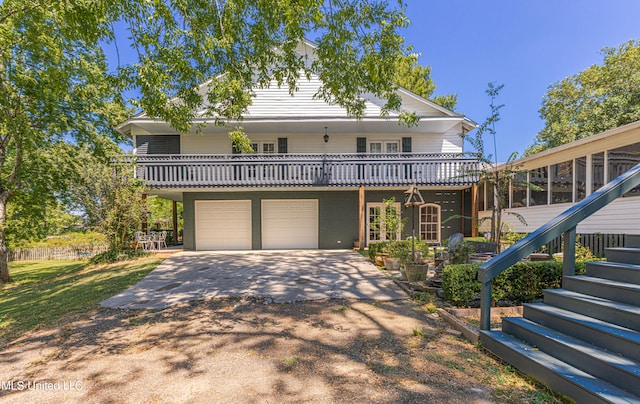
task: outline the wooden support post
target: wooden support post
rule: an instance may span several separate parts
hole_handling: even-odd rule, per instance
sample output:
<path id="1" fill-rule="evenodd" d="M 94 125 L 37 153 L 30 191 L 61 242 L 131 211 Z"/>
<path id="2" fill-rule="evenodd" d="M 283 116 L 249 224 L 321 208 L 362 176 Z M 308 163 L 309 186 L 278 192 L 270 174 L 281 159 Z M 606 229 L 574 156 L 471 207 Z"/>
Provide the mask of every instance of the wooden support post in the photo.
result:
<path id="1" fill-rule="evenodd" d="M 177 202 L 173 200 L 172 207 L 172 211 L 173 217 L 172 215 L 173 223 L 172 221 L 173 226 L 172 239 L 173 245 L 177 245 L 178 243 L 178 228 L 177 207 Z"/>
<path id="2" fill-rule="evenodd" d="M 148 229 L 148 214 L 146 202 L 147 198 L 147 194 L 142 193 L 141 197 L 143 201 L 144 209 L 144 216 L 142 222 L 142 228 L 141 230 L 146 233 Z"/>
<path id="3" fill-rule="evenodd" d="M 478 237 L 478 204 L 477 200 L 478 192 L 478 185 L 472 185 L 471 190 L 471 213 L 472 221 L 471 219 L 472 226 L 471 233 L 472 237 Z"/>
<path id="4" fill-rule="evenodd" d="M 359 211 L 359 227 L 358 232 L 359 248 L 364 248 L 365 244 L 365 229 L 366 225 L 365 220 L 365 195 L 364 186 L 359 186 L 359 203 L 358 207 Z"/>
<path id="5" fill-rule="evenodd" d="M 468 191 L 463 189 L 461 192 L 461 210 L 462 216 L 460 220 L 461 220 L 461 233 L 465 235 L 467 234 L 466 230 L 465 221 L 467 220 L 465 214 L 465 192 L 467 192 Z"/>

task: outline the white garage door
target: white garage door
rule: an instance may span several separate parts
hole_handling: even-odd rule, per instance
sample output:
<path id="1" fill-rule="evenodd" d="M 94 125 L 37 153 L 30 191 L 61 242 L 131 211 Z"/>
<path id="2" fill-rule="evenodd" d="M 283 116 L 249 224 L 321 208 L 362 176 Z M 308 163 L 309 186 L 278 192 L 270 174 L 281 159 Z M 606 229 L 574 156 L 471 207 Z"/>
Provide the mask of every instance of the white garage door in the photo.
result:
<path id="1" fill-rule="evenodd" d="M 261 205 L 262 219 L 262 249 L 309 248 L 318 248 L 318 200 L 305 199 L 303 200 L 263 200 Z"/>
<path id="2" fill-rule="evenodd" d="M 195 214 L 196 250 L 215 250 L 252 249 L 251 236 L 251 200 L 229 200 L 227 201 L 195 201 Z"/>

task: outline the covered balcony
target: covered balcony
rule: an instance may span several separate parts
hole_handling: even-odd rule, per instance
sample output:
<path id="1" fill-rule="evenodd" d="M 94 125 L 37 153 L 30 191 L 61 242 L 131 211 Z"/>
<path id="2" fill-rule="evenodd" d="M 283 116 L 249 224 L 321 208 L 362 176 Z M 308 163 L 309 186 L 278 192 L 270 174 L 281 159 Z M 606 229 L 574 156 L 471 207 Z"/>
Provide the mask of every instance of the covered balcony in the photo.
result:
<path id="1" fill-rule="evenodd" d="M 146 185 L 152 188 L 244 187 L 269 187 L 273 186 L 298 187 L 389 186 L 406 186 L 414 183 L 421 186 L 438 186 L 461 187 L 472 185 L 478 181 L 474 174 L 478 169 L 478 162 L 474 159 L 461 158 L 455 154 L 419 154 L 415 153 L 377 154 L 356 153 L 354 154 L 252 154 L 206 155 L 183 154 L 134 156 L 137 176 L 145 181 Z"/>

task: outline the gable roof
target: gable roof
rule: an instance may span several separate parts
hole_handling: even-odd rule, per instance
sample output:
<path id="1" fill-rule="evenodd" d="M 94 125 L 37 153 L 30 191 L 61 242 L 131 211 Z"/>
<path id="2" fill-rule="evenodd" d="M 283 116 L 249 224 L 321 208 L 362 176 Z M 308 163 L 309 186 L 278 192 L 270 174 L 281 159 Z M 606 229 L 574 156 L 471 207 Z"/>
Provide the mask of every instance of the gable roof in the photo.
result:
<path id="1" fill-rule="evenodd" d="M 260 120 L 273 120 L 278 121 L 292 119 L 317 120 L 336 119 L 355 119 L 348 116 L 346 109 L 336 104 L 331 104 L 314 96 L 322 84 L 318 75 L 312 74 L 309 80 L 302 76 L 297 83 L 297 90 L 291 95 L 287 86 L 280 87 L 274 79 L 267 88 L 257 88 L 253 90 L 252 104 L 248 108 L 243 117 L 243 121 Z M 478 125 L 464 116 L 447 109 L 404 88 L 400 87 L 396 90 L 402 101 L 401 110 L 414 113 L 421 118 L 433 119 L 442 118 L 449 120 L 461 122 L 465 131 L 472 131 Z M 365 110 L 361 121 L 374 120 L 379 121 L 385 101 L 371 94 L 362 94 L 361 98 L 365 100 Z M 305 58 L 305 62 L 308 68 L 316 58 L 315 51 L 317 45 L 311 41 L 305 40 L 299 44 L 297 51 Z M 151 121 L 145 112 L 141 112 L 118 126 L 117 130 L 123 133 L 129 133 L 130 125 L 138 121 Z M 400 111 L 390 111 L 385 120 L 399 121 Z M 206 103 L 197 115 L 201 117 L 194 122 L 206 121 L 211 118 L 205 114 Z M 203 82 L 198 88 L 203 95 L 214 78 Z"/>

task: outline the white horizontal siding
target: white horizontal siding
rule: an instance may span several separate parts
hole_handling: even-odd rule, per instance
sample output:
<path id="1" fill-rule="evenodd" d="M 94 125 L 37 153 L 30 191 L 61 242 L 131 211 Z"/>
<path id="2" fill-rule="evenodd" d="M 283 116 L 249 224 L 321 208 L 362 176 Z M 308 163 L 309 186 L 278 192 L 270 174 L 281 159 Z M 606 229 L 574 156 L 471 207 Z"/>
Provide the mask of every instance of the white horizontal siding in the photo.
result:
<path id="1" fill-rule="evenodd" d="M 181 154 L 228 154 L 232 153 L 232 148 L 229 136 L 226 134 L 213 134 L 191 135 L 181 135 Z"/>
<path id="2" fill-rule="evenodd" d="M 577 228 L 577 233 L 630 234 L 640 234 L 640 197 L 628 197 L 618 199 L 579 224 Z M 509 223 L 509 229 L 518 232 L 532 232 L 548 222 L 573 205 L 569 204 L 558 204 L 560 205 L 537 206 L 533 207 L 512 209 L 512 211 L 522 215 L 525 219 L 528 225 L 526 226 L 519 222 L 515 216 L 505 215 L 503 220 Z M 490 216 L 490 210 L 479 213 L 480 218 Z M 489 221 L 480 229 L 486 232 Z"/>
<path id="3" fill-rule="evenodd" d="M 298 88 L 292 96 L 287 85 L 278 88 L 276 81 L 272 81 L 269 88 L 255 90 L 255 96 L 245 116 L 247 118 L 272 118 L 285 117 L 289 118 L 298 117 L 346 117 L 347 114 L 345 109 L 337 105 L 332 105 L 314 97 L 320 87 L 321 83 L 318 77 L 314 75 L 311 79 L 301 78 L 298 83 Z M 381 107 L 371 102 L 367 102 L 365 116 L 380 116 Z"/>
<path id="4" fill-rule="evenodd" d="M 273 142 L 277 145 L 277 138 L 282 137 L 288 138 L 288 153 L 356 153 L 356 137 L 367 137 L 367 142 L 374 141 L 397 141 L 401 143 L 402 135 L 397 133 L 391 134 L 358 134 L 330 133 L 329 142 L 325 143 L 323 139 L 324 133 L 320 132 L 316 134 L 280 134 L 276 133 L 268 134 L 248 134 L 252 141 L 261 142 Z M 230 139 L 226 133 L 222 134 L 185 135 L 181 136 L 181 154 L 228 154 L 232 152 Z M 451 136 L 440 134 L 412 134 L 412 152 L 417 153 L 457 153 L 462 151 L 460 146 L 452 143 Z"/>
<path id="5" fill-rule="evenodd" d="M 402 101 L 402 105 L 405 110 L 409 111 L 414 112 L 422 116 L 449 116 L 441 111 L 425 103 L 423 100 L 416 96 L 411 96 L 411 95 L 400 92 L 400 96 Z"/>

